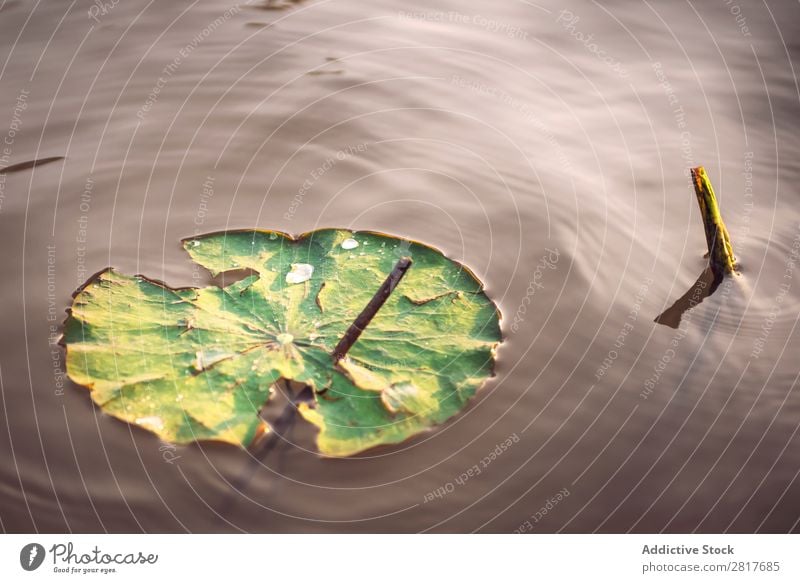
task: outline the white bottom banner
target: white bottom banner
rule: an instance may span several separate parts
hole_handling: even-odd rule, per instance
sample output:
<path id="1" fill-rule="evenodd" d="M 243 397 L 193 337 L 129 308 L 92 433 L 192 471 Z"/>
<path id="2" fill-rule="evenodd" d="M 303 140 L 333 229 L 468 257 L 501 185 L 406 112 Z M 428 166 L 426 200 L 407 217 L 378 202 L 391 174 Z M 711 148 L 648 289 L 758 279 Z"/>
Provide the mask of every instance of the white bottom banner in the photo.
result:
<path id="1" fill-rule="evenodd" d="M 604 581 L 643 581 L 702 580 L 711 582 L 752 581 L 800 581 L 800 538 L 790 535 L 353 535 L 31 535 L 0 536 L 0 580 L 7 582 L 51 580 L 127 582 L 162 581 L 188 575 L 202 575 L 202 581 L 224 578 L 317 581 L 328 583 L 457 581 L 532 580 L 553 581 L 583 577 Z"/>

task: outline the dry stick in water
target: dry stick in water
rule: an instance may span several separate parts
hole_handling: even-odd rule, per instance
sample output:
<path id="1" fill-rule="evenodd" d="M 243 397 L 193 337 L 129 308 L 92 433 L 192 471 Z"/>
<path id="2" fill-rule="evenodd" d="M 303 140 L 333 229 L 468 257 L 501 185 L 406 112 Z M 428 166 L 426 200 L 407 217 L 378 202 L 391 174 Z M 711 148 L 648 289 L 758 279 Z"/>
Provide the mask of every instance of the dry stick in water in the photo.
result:
<path id="1" fill-rule="evenodd" d="M 713 188 L 703 166 L 691 169 L 693 184 L 702 216 L 709 255 L 709 262 L 715 277 L 720 279 L 725 275 L 735 273 L 735 260 L 729 235 L 721 216 Z"/>
<path id="2" fill-rule="evenodd" d="M 655 318 L 655 322 L 674 328 L 678 328 L 683 314 L 701 302 L 715 291 L 725 276 L 734 273 L 736 266 L 729 235 L 721 216 L 712 185 L 703 167 L 691 168 L 692 180 L 700 209 L 708 248 L 709 265 L 690 289 L 669 308 Z"/>

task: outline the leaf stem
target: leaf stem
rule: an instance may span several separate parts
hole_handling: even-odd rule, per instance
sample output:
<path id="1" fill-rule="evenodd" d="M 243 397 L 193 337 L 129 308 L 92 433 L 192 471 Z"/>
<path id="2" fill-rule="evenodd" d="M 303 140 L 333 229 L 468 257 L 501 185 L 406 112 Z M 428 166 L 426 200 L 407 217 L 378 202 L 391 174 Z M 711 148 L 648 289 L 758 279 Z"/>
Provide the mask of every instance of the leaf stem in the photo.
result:
<path id="1" fill-rule="evenodd" d="M 331 354 L 333 361 L 337 362 L 343 358 L 392 293 L 412 264 L 412 259 L 408 257 L 401 257 L 397 262 L 391 272 L 369 302 L 348 329 L 338 343 Z"/>

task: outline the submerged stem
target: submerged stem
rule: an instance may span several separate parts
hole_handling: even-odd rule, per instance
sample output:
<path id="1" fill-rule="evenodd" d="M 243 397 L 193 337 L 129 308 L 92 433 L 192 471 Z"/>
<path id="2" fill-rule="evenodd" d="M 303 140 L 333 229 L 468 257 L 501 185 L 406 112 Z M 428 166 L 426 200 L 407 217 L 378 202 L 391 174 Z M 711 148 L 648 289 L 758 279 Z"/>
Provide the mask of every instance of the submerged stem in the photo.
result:
<path id="1" fill-rule="evenodd" d="M 409 257 L 401 257 L 397 262 L 389 275 L 356 319 L 350 326 L 338 343 L 331 354 L 333 361 L 337 362 L 343 358 L 392 293 L 411 265 L 413 260 Z"/>

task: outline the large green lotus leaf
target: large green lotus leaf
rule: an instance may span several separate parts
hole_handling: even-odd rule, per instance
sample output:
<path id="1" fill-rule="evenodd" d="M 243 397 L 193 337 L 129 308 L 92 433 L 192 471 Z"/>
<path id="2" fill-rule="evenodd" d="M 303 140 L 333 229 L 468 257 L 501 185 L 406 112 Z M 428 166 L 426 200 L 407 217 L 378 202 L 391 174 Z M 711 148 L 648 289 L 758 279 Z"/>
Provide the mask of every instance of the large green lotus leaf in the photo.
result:
<path id="1" fill-rule="evenodd" d="M 185 443 L 197 440 L 221 440 L 246 447 L 258 435 L 271 430 L 258 415 L 280 378 L 306 384 L 314 390 L 314 401 L 298 406 L 304 418 L 319 427 L 318 448 L 324 455 L 347 456 L 381 444 L 396 443 L 447 420 L 460 411 L 492 372 L 496 347 L 500 340 L 499 313 L 472 272 L 429 246 L 377 233 L 324 229 L 297 237 L 270 231 L 232 231 L 199 236 L 182 242 L 194 261 L 216 275 L 224 271 L 250 269 L 252 274 L 226 287 L 172 288 L 144 277 L 125 275 L 109 269 L 93 277 L 76 293 L 64 331 L 68 377 L 91 389 L 92 398 L 106 413 L 146 428 L 168 442 Z M 330 353 L 403 255 L 413 258 L 413 265 L 344 358 L 335 363 Z"/>

